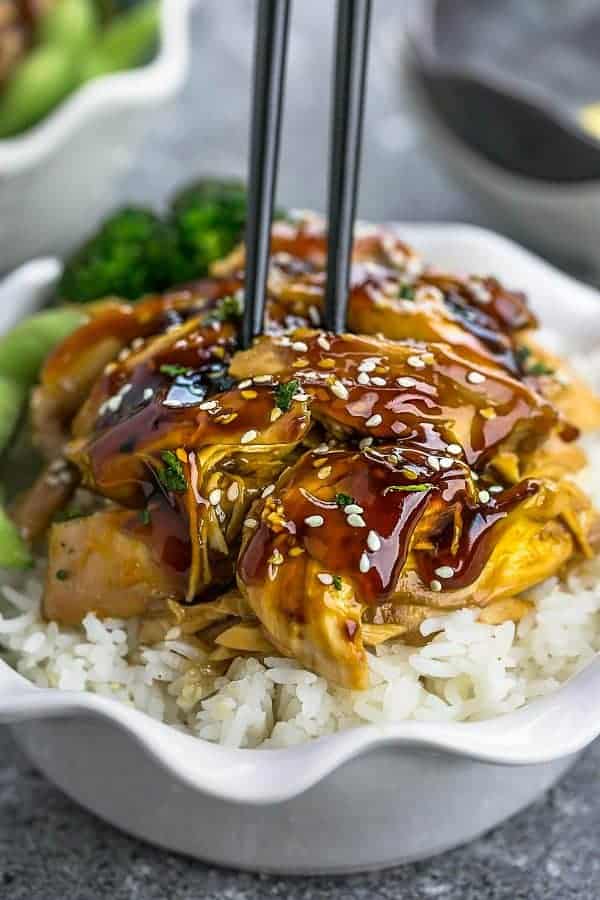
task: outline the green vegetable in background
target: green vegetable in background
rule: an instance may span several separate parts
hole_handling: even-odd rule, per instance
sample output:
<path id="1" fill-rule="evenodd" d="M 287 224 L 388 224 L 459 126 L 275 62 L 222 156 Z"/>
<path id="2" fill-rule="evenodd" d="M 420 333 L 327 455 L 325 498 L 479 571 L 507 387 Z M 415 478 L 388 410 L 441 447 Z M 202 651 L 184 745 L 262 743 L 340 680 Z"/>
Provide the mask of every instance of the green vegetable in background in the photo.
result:
<path id="1" fill-rule="evenodd" d="M 103 30 L 98 41 L 89 54 L 82 67 L 82 80 L 87 80 L 103 75 L 133 67 L 145 62 L 154 48 L 159 31 L 160 9 L 160 0 L 147 0 L 116 16 Z"/>
<path id="2" fill-rule="evenodd" d="M 233 179 L 213 179 L 205 178 L 182 190 L 173 201 L 168 218 L 163 223 L 152 211 L 136 208 L 123 209 L 104 222 L 99 231 L 88 240 L 67 263 L 57 291 L 63 299 L 82 302 L 110 295 L 131 299 L 205 276 L 211 263 L 227 255 L 243 237 L 247 210 L 247 198 L 244 183 Z"/>
<path id="3" fill-rule="evenodd" d="M 77 83 L 77 69 L 70 55 L 60 46 L 46 45 L 32 50 L 16 68 L 0 97 L 0 138 L 12 136 L 30 127 L 42 118 L 68 94 Z"/>
<path id="4" fill-rule="evenodd" d="M 65 299 L 83 302 L 105 296 L 114 295 L 129 299 L 135 299 L 146 293 L 162 289 L 169 283 L 170 258 L 175 253 L 173 233 L 152 212 L 137 208 L 127 208 L 118 212 L 104 222 L 99 231 L 86 242 L 66 264 L 64 273 L 58 287 L 59 295 Z"/>
<path id="5" fill-rule="evenodd" d="M 60 0 L 60 2 L 53 4 L 41 19 L 36 37 L 41 44 L 50 44 L 64 48 L 65 53 L 79 54 L 79 59 L 91 47 L 98 38 L 99 32 L 99 23 L 94 0 Z"/>
<path id="6" fill-rule="evenodd" d="M 8 333 L 0 337 L 0 376 L 5 376 L 27 385 L 32 384 L 36 379 L 42 364 L 48 354 L 58 342 L 62 340 L 85 320 L 85 316 L 78 308 L 64 307 L 40 312 L 20 322 Z"/>
<path id="7" fill-rule="evenodd" d="M 27 386 L 13 378 L 5 376 L 0 376 L 0 454 L 4 451 L 16 430 L 27 394 Z"/>
<path id="8" fill-rule="evenodd" d="M 20 535 L 18 529 L 6 513 L 4 509 L 0 505 L 0 567 L 5 568 L 17 568 L 21 569 L 30 567 L 33 562 L 31 554 L 27 545 Z"/>
<path id="9" fill-rule="evenodd" d="M 243 236 L 247 213 L 247 195 L 244 183 L 234 179 L 214 179 L 206 178 L 198 181 L 179 192 L 172 203 L 170 223 L 175 232 L 178 254 L 173 273 L 173 283 L 184 282 L 205 274 L 212 262 L 226 255 Z"/>

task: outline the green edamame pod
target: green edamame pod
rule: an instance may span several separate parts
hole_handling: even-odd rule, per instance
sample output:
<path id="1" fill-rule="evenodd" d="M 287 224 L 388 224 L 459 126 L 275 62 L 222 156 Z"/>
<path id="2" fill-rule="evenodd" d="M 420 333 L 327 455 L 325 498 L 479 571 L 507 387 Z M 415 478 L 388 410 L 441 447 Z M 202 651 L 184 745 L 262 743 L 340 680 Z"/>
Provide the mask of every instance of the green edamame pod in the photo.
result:
<path id="1" fill-rule="evenodd" d="M 22 569 L 30 567 L 33 561 L 29 548 L 21 536 L 15 524 L 9 517 L 4 509 L 0 505 L 0 568 L 13 568 Z"/>
<path id="2" fill-rule="evenodd" d="M 45 45 L 32 50 L 15 69 L 0 97 L 0 138 L 8 137 L 22 132 L 40 120 L 64 98 L 77 83 L 77 67 L 70 55 L 61 46 Z"/>
<path id="3" fill-rule="evenodd" d="M 0 375 L 8 377 L 29 385 L 34 382 L 46 357 L 53 347 L 67 336 L 86 320 L 86 316 L 76 307 L 60 307 L 38 313 L 22 321 L 8 333 L 0 338 Z"/>
<path id="4" fill-rule="evenodd" d="M 26 385 L 10 377 L 0 376 L 0 454 L 6 448 L 18 424 L 27 393 Z"/>
<path id="5" fill-rule="evenodd" d="M 37 39 L 40 44 L 50 44 L 64 48 L 64 52 L 81 55 L 91 47 L 97 39 L 99 34 L 99 25 L 95 5 L 91 0 L 61 0 L 52 5 L 42 18 L 37 33 Z"/>
<path id="6" fill-rule="evenodd" d="M 83 81 L 109 73 L 128 69 L 143 63 L 154 46 L 159 32 L 160 6 L 159 0 L 146 0 L 146 1 L 115 17 L 102 32 L 98 41 L 83 63 L 82 70 Z"/>

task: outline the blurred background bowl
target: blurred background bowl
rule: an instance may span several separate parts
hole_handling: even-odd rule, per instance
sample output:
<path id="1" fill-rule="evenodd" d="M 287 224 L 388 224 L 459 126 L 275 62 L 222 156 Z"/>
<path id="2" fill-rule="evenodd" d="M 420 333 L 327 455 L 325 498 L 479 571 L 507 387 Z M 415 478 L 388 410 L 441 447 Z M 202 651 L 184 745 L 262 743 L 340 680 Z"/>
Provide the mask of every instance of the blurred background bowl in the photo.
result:
<path id="1" fill-rule="evenodd" d="M 597 280 L 600 276 L 600 141 L 581 124 L 594 92 L 583 43 L 591 35 L 600 36 L 600 5 L 579 3 L 577 18 L 571 9 L 569 22 L 561 19 L 563 52 L 572 54 L 570 84 L 553 86 L 538 52 L 531 44 L 531 60 L 512 68 L 513 55 L 504 45 L 512 28 L 514 49 L 528 37 L 518 33 L 537 3 L 521 7 L 523 20 L 508 15 L 515 5 L 509 0 L 497 5 L 474 8 L 469 0 L 458 5 L 449 0 L 425 0 L 410 7 L 408 52 L 403 56 L 403 74 L 410 82 L 413 102 L 427 136 L 429 148 L 467 190 L 475 196 L 495 224 L 519 240 Z M 540 41 L 540 21 L 533 21 L 531 34 Z M 506 14 L 501 26 L 492 18 L 503 8 Z M 554 38 L 549 32 L 546 37 L 549 46 Z"/>
<path id="2" fill-rule="evenodd" d="M 61 256 L 73 249 L 118 200 L 120 182 L 132 166 L 143 141 L 149 131 L 155 112 L 174 98 L 183 86 L 188 69 L 189 51 L 189 15 L 193 0 L 162 0 L 159 46 L 151 62 L 141 67 L 100 77 L 79 88 L 37 125 L 17 137 L 0 140 L 0 273 L 36 255 L 56 254 Z"/>

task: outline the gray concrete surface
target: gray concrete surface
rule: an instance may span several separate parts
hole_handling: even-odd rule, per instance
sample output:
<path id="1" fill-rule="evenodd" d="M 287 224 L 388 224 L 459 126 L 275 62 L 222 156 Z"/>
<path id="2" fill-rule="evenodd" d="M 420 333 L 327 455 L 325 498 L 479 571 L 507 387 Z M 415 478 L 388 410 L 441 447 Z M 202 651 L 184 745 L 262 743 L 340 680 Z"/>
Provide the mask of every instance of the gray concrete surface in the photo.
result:
<path id="1" fill-rule="evenodd" d="M 236 900 L 319 900 L 328 896 L 346 900 L 419 900 L 432 897 L 447 900 L 594 900 L 600 896 L 600 861 L 597 836 L 600 825 L 600 743 L 590 749 L 561 784 L 528 810 L 475 843 L 428 862 L 379 873 L 341 878 L 288 879 L 240 874 L 195 863 L 149 847 L 124 836 L 73 805 L 29 766 L 5 729 L 0 729 L 0 899 L 5 900 Z M 245 0 L 208 0 L 199 4 L 193 20 L 194 66 L 190 84 L 175 107 L 161 115 L 123 192 L 127 199 L 159 205 L 174 187 L 200 172 L 243 172 L 246 146 L 253 4 Z M 402 87 L 400 66 L 402 5 L 395 0 L 376 0 L 360 213 L 375 218 L 463 220 L 488 225 L 487 215 L 440 171 L 420 133 L 408 92 Z M 282 203 L 323 208 L 330 52 L 333 0 L 298 0 L 295 4 L 280 188 Z"/>

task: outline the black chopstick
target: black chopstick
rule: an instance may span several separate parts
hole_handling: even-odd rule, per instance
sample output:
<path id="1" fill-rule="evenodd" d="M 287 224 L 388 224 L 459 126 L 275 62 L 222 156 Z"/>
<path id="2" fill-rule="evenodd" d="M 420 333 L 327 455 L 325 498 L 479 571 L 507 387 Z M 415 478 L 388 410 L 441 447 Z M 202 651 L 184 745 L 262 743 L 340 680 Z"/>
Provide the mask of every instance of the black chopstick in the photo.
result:
<path id="1" fill-rule="evenodd" d="M 277 169 L 289 15 L 289 0 L 259 0 L 256 26 L 254 60 L 254 78 L 250 133 L 250 157 L 248 179 L 248 212 L 246 230 L 245 302 L 242 329 L 242 345 L 248 347 L 254 337 L 262 331 L 263 327 L 269 260 L 271 222 Z"/>
<path id="2" fill-rule="evenodd" d="M 343 331 L 346 326 L 346 311 L 348 299 L 354 218 L 358 185 L 368 47 L 371 0 L 337 0 L 334 86 L 330 138 L 328 218 L 329 224 L 326 295 L 325 300 L 325 323 L 327 328 L 336 332 Z"/>

